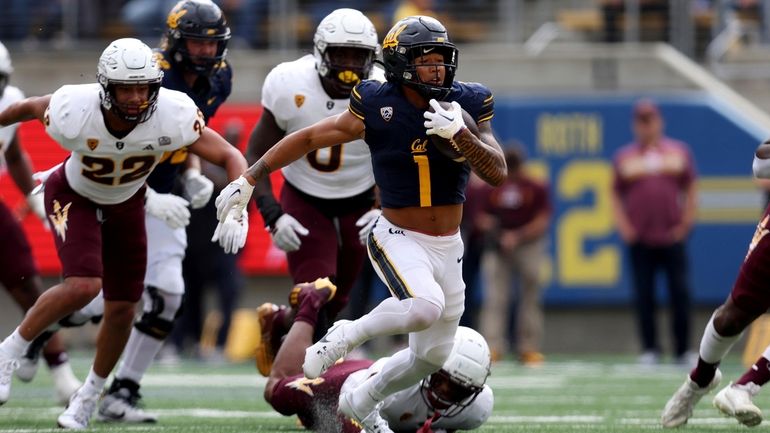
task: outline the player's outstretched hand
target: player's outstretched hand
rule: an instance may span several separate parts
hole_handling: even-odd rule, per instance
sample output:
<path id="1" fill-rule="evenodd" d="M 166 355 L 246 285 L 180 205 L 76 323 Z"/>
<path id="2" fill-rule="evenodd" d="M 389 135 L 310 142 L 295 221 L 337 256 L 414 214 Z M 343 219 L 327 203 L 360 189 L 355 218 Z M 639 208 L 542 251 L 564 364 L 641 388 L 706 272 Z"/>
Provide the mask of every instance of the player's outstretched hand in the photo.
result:
<path id="1" fill-rule="evenodd" d="M 212 181 L 205 176 L 196 168 L 188 168 L 183 175 L 183 197 L 188 200 L 192 209 L 199 209 L 205 206 L 210 199 L 214 189 L 214 185 Z"/>
<path id="2" fill-rule="evenodd" d="M 172 194 L 162 194 L 158 193 L 149 187 L 146 188 L 145 207 L 147 213 L 166 222 L 170 228 L 179 228 L 186 227 L 190 221 L 190 212 L 188 208 L 189 202 L 183 198 Z"/>
<path id="3" fill-rule="evenodd" d="M 248 232 L 249 225 L 248 220 L 248 213 L 245 209 L 239 212 L 233 209 L 227 215 L 224 221 L 219 222 L 216 228 L 213 236 L 211 242 L 218 242 L 226 254 L 236 254 L 245 244 Z"/>
<path id="4" fill-rule="evenodd" d="M 285 213 L 278 218 L 270 231 L 273 242 L 278 248 L 286 252 L 297 251 L 301 245 L 301 241 L 298 235 L 306 236 L 310 231 L 306 228 L 293 217 Z"/>
<path id="5" fill-rule="evenodd" d="M 451 108 L 445 109 L 441 106 L 437 100 L 432 99 L 428 102 L 434 111 L 429 110 L 424 112 L 425 121 L 424 126 L 428 135 L 437 135 L 446 139 L 452 139 L 462 128 L 466 126 L 463 118 L 461 106 L 455 101 L 451 101 Z"/>
<path id="6" fill-rule="evenodd" d="M 221 223 L 232 208 L 237 210 L 236 214 L 246 209 L 248 203 L 251 197 L 254 187 L 242 175 L 239 178 L 233 181 L 224 188 L 216 199 L 215 203 L 217 210 L 217 218 Z"/>
<path id="7" fill-rule="evenodd" d="M 366 245 L 367 238 L 373 227 L 382 212 L 380 209 L 372 209 L 367 212 L 359 218 L 356 222 L 356 226 L 362 228 L 358 233 L 360 241 L 362 245 Z"/>

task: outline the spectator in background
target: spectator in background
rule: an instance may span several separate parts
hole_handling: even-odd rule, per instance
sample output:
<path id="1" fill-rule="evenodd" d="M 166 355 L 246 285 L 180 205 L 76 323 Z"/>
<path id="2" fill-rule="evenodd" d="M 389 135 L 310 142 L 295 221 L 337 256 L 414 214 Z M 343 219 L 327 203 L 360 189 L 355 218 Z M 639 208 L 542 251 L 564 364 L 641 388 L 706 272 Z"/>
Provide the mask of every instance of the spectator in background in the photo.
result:
<path id="1" fill-rule="evenodd" d="M 432 0 L 401 0 L 397 2 L 392 18 L 392 22 L 395 23 L 406 17 L 422 15 L 443 18 L 438 16 L 436 12 L 437 6 L 436 1 Z"/>
<path id="2" fill-rule="evenodd" d="M 466 198 L 461 224 L 461 232 L 463 236 L 463 242 L 465 246 L 462 270 L 463 278 L 466 284 L 466 308 L 459 325 L 477 329 L 478 325 L 479 313 L 483 299 L 482 281 L 480 269 L 481 258 L 488 240 L 488 231 L 492 228 L 493 220 L 482 211 L 492 188 L 472 172 L 465 192 Z"/>
<path id="3" fill-rule="evenodd" d="M 644 364 L 658 363 L 661 350 L 657 340 L 656 321 L 655 273 L 661 269 L 666 273 L 672 314 L 672 327 L 674 342 L 674 354 L 678 363 L 689 363 L 689 336 L 691 315 L 688 262 L 685 243 L 694 221 L 696 209 L 695 165 L 690 151 L 685 143 L 663 136 L 664 122 L 658 107 L 651 100 L 641 99 L 633 107 L 633 125 L 634 141 L 619 149 L 614 157 L 613 210 L 620 237 L 627 244 L 636 298 L 635 303 L 643 352 L 639 361 Z"/>
<path id="4" fill-rule="evenodd" d="M 600 4 L 604 25 L 604 42 L 619 42 L 623 41 L 624 30 L 621 25 L 628 22 L 626 15 L 626 0 L 600 0 Z M 661 34 L 655 34 L 653 39 L 667 41 L 668 37 L 669 20 L 670 8 L 668 0 L 638 0 L 639 6 L 640 21 L 643 16 L 657 16 L 663 21 L 659 27 L 663 30 Z M 645 33 L 640 25 L 640 38 Z"/>
<path id="5" fill-rule="evenodd" d="M 519 282 L 516 336 L 517 350 L 520 361 L 526 365 L 537 365 L 543 362 L 541 347 L 543 332 L 543 317 L 541 301 L 542 277 L 541 271 L 546 257 L 546 232 L 550 221 L 552 210 L 547 187 L 529 176 L 523 171 L 524 153 L 518 142 L 506 146 L 505 156 L 508 172 L 506 181 L 490 193 L 483 208 L 482 220 L 488 219 L 481 224 L 490 230 L 491 239 L 495 239 L 495 249 L 485 255 L 483 268 L 487 287 L 481 322 L 482 333 L 490 342 L 494 356 L 498 358 L 507 351 L 507 340 L 502 323 L 508 323 L 509 308 L 512 291 L 512 283 Z"/>

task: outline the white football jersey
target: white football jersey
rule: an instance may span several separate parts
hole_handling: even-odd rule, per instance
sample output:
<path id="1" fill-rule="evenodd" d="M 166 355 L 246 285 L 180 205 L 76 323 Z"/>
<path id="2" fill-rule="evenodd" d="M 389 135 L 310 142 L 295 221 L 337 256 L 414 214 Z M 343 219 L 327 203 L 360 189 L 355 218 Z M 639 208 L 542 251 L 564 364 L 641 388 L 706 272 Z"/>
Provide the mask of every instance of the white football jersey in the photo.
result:
<path id="1" fill-rule="evenodd" d="M 4 110 L 13 103 L 22 100 L 24 96 L 21 90 L 16 87 L 10 85 L 6 87 L 0 100 L 0 111 Z M 20 123 L 16 123 L 5 127 L 0 127 L 0 159 L 1 159 L 14 137 Z M 1 167 L 4 164 L 0 164 Z"/>
<path id="2" fill-rule="evenodd" d="M 433 411 L 429 408 L 421 394 L 421 382 L 386 397 L 380 410 L 381 416 L 387 421 L 390 428 L 395 431 L 414 431 L 422 426 L 425 422 L 433 416 Z M 434 431 L 439 429 L 448 430 L 471 430 L 479 428 L 491 415 L 494 403 L 493 393 L 490 387 L 485 385 L 482 391 L 471 404 L 455 415 L 449 418 L 439 417 L 431 426 Z M 351 373 L 342 385 L 341 392 L 346 392 L 353 389 L 372 375 L 380 371 L 384 362 L 389 358 L 381 358 L 367 369 Z"/>
<path id="3" fill-rule="evenodd" d="M 156 110 L 147 121 L 138 124 L 129 134 L 122 138 L 116 138 L 107 130 L 101 109 L 100 100 L 101 85 L 95 84 L 67 85 L 62 87 L 53 94 L 46 115 L 46 131 L 58 144 L 72 152 L 65 165 L 65 173 L 70 187 L 79 194 L 99 204 L 116 204 L 125 201 L 138 191 L 156 164 L 176 150 L 194 143 L 200 136 L 205 124 L 202 116 L 193 101 L 184 93 L 161 88 L 157 102 Z"/>
<path id="4" fill-rule="evenodd" d="M 341 113 L 347 109 L 348 99 L 331 99 L 323 89 L 313 55 L 309 54 L 297 60 L 280 64 L 271 70 L 265 79 L 262 91 L 262 105 L 274 115 L 277 125 L 288 134 L 313 124 L 327 117 Z M 314 151 L 283 168 L 282 173 L 286 180 L 303 192 L 315 197 L 336 199 L 350 197 L 365 191 L 375 185 L 368 145 L 362 140 L 356 140 L 348 143 Z M 372 68 L 372 78 L 384 76 L 379 68 Z"/>

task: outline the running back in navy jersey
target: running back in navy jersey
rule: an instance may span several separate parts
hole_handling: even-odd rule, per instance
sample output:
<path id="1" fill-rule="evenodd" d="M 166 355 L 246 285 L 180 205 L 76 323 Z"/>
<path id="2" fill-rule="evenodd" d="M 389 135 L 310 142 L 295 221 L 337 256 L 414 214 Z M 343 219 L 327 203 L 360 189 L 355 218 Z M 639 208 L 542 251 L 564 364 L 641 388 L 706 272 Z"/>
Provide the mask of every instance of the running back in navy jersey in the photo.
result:
<path id="1" fill-rule="evenodd" d="M 216 66 L 211 77 L 199 77 L 192 88 L 185 83 L 183 74 L 184 68 L 180 67 L 172 67 L 172 62 L 167 51 L 156 51 L 159 63 L 164 72 L 162 86 L 166 88 L 179 91 L 188 95 L 202 112 L 204 119 L 207 123 L 229 96 L 232 89 L 232 70 L 226 60 Z M 155 167 L 147 181 L 148 185 L 158 193 L 171 193 L 176 177 L 179 171 L 187 157 L 187 150 L 184 148 L 170 154 L 164 155 L 164 159 Z"/>
<path id="2" fill-rule="evenodd" d="M 384 83 L 370 80 L 361 82 L 351 93 L 349 111 L 365 123 L 366 141 L 370 148 L 376 184 L 379 188 L 382 206 L 387 208 L 424 207 L 463 203 L 465 199 L 464 193 L 470 171 L 469 163 L 458 163 L 443 155 L 428 138 L 424 124 L 423 110 L 410 104 L 404 96 L 398 84 Z M 478 83 L 455 82 L 450 93 L 444 100 L 449 102 L 456 101 L 479 123 L 490 120 L 494 114 L 494 104 L 492 95 L 489 89 Z"/>

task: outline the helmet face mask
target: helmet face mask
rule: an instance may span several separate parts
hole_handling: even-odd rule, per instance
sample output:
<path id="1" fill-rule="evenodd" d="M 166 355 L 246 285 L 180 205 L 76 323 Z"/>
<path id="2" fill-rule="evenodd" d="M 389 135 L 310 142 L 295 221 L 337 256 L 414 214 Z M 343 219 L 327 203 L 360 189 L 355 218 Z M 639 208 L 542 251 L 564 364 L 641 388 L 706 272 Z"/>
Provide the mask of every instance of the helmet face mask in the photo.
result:
<path id="1" fill-rule="evenodd" d="M 316 68 L 321 78 L 325 88 L 333 98 L 338 99 L 347 97 L 354 86 L 368 77 L 374 62 L 379 52 L 379 45 L 376 30 L 370 20 L 359 11 L 354 9 L 342 8 L 334 11 L 325 17 L 318 26 L 314 38 L 314 53 Z"/>
<path id="2" fill-rule="evenodd" d="M 163 76 L 152 50 L 139 40 L 131 38 L 125 38 L 114 41 L 105 49 L 100 58 L 97 68 L 97 80 L 102 87 L 101 98 L 101 106 L 126 122 L 139 123 L 146 121 L 155 110 Z M 127 86 L 147 86 L 147 92 L 146 99 L 138 104 L 122 101 L 122 90 Z"/>
<path id="3" fill-rule="evenodd" d="M 210 76 L 225 58 L 227 53 L 227 46 L 231 33 L 221 9 L 215 4 L 208 0 L 182 0 L 175 5 L 168 15 L 165 39 L 165 44 L 175 62 L 181 65 L 187 70 L 199 75 Z M 217 45 L 216 53 L 212 55 L 201 55 L 190 51 L 187 41 L 215 41 Z"/>
<path id="4" fill-rule="evenodd" d="M 453 83 L 458 63 L 458 52 L 454 44 L 450 42 L 445 28 L 439 21 L 431 17 L 421 16 L 413 16 L 404 19 L 395 24 L 383 41 L 383 61 L 388 81 L 402 84 L 415 90 L 426 99 L 435 99 L 442 100 L 448 95 Z M 438 66 L 444 68 L 444 79 L 442 83 L 427 83 L 422 81 L 417 71 L 417 66 Z M 443 57 L 443 63 L 432 65 L 417 65 L 415 60 L 429 53 L 440 53 Z"/>
<path id="5" fill-rule="evenodd" d="M 483 389 L 490 370 L 491 360 L 489 348 L 484 338 L 477 331 L 461 326 L 456 332 L 454 344 L 450 355 L 440 370 L 423 379 L 421 386 L 421 394 L 426 404 L 432 409 L 439 412 L 444 417 L 451 417 L 456 415 L 472 403 Z"/>
<path id="6" fill-rule="evenodd" d="M 374 51 L 369 49 L 359 47 L 331 46 L 324 51 L 323 60 L 323 69 L 327 72 L 322 78 L 333 92 L 345 98 L 355 86 L 363 79 L 368 77 L 374 62 Z"/>

